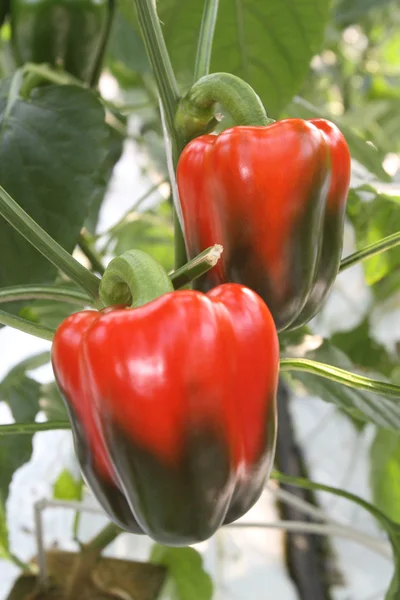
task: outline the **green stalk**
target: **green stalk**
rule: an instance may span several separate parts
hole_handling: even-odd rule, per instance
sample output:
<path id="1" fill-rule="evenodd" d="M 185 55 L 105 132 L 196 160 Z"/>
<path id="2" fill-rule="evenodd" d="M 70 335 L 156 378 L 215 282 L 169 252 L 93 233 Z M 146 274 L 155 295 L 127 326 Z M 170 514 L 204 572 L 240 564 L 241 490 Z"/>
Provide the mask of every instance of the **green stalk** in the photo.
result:
<path id="1" fill-rule="evenodd" d="M 71 429 L 69 421 L 48 421 L 44 422 L 16 423 L 0 425 L 0 437 L 10 435 L 31 435 L 38 432 L 53 430 L 66 430 Z"/>
<path id="2" fill-rule="evenodd" d="M 216 265 L 221 256 L 224 248 L 220 245 L 217 244 L 208 248 L 193 259 L 180 268 L 174 271 L 170 276 L 172 282 L 175 289 L 178 289 L 188 284 L 207 272 Z"/>
<path id="3" fill-rule="evenodd" d="M 196 57 L 194 77 L 194 81 L 196 81 L 209 73 L 211 60 L 212 48 L 219 5 L 219 0 L 204 0 L 204 6 Z"/>
<path id="4" fill-rule="evenodd" d="M 75 283 L 87 291 L 93 299 L 97 299 L 99 279 L 79 263 L 25 212 L 0 185 L 0 215 L 19 233 L 53 264 L 65 274 L 71 278 Z"/>
<path id="5" fill-rule="evenodd" d="M 153 70 L 160 98 L 161 117 L 164 125 L 167 151 L 168 166 L 171 184 L 174 191 L 175 171 L 179 156 L 183 148 L 183 141 L 180 137 L 175 127 L 175 116 L 180 98 L 180 94 L 158 18 L 154 0 L 134 0 L 137 12 L 139 24 L 149 60 Z M 182 229 L 179 220 L 175 214 L 174 220 L 175 232 L 175 265 L 177 269 L 186 262 L 186 255 Z M 175 213 L 176 213 L 179 200 L 174 192 Z M 167 148 L 171 141 L 171 149 Z"/>
<path id="6" fill-rule="evenodd" d="M 172 67 L 156 10 L 154 0 L 134 0 L 137 12 L 138 20 L 140 28 L 145 45 L 149 60 L 153 70 L 157 86 L 165 113 L 166 124 L 170 135 L 174 137 L 174 121 L 176 109 L 180 96 L 178 87 Z"/>
<path id="7" fill-rule="evenodd" d="M 337 367 L 307 359 L 298 358 L 296 359 L 281 359 L 280 364 L 280 372 L 291 371 L 301 371 L 310 373 L 333 381 L 351 388 L 359 389 L 380 394 L 386 396 L 400 398 L 400 386 L 376 380 L 352 373 Z"/>
<path id="8" fill-rule="evenodd" d="M 4 311 L 0 310 L 0 323 L 13 328 L 35 336 L 49 341 L 52 341 L 55 331 L 47 327 L 38 325 L 20 317 L 13 315 Z"/>
<path id="9" fill-rule="evenodd" d="M 2 288 L 0 290 L 0 303 L 4 303 L 12 301 L 16 301 L 38 299 L 52 300 L 85 306 L 94 304 L 93 303 L 92 299 L 84 293 L 66 288 L 58 288 L 50 286 L 38 285 L 24 285 Z"/>
<path id="10" fill-rule="evenodd" d="M 341 261 L 339 272 L 351 267 L 358 263 L 395 247 L 400 244 L 400 232 L 397 232 L 384 238 L 350 255 Z"/>

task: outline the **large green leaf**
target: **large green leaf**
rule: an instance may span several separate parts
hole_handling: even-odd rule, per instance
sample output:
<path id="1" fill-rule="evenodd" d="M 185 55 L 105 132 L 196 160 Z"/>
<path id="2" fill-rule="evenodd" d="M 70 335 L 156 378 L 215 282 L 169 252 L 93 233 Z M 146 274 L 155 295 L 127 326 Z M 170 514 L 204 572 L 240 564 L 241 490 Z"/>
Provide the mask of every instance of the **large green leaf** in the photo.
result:
<path id="1" fill-rule="evenodd" d="M 377 507 L 393 520 L 400 523 L 400 435 L 395 432 L 379 429 L 376 434 L 371 448 L 370 457 L 371 461 L 370 478 L 374 501 Z"/>
<path id="2" fill-rule="evenodd" d="M 318 396 L 323 400 L 334 404 L 349 414 L 355 419 L 362 422 L 371 422 L 383 428 L 400 431 L 400 398 L 384 397 L 375 393 L 351 388 L 325 378 L 321 378 L 309 373 L 293 371 L 292 375 L 295 380 L 299 380 L 311 394 Z M 307 353 L 302 357 L 335 366 L 351 372 L 359 371 L 351 360 L 340 350 L 325 340 L 320 347 Z M 374 373 L 368 372 L 363 375 L 374 377 Z M 376 379 L 385 380 L 384 376 L 378 376 Z"/>
<path id="3" fill-rule="evenodd" d="M 323 0 L 219 0 L 219 11 L 214 39 L 211 72 L 230 72 L 246 80 L 260 96 L 269 114 L 275 118 L 296 92 L 307 74 L 310 60 L 320 50 L 329 14 L 329 1 Z M 183 91 L 192 84 L 197 45 L 204 2 L 200 0 L 164 0 L 156 5 L 172 62 Z M 125 15 L 135 27 L 135 16 L 132 9 L 133 3 L 128 0 L 122 0 L 121 7 Z"/>
<path id="4" fill-rule="evenodd" d="M 213 589 L 212 581 L 209 575 L 204 571 L 202 563 L 202 557 L 197 551 L 192 548 L 176 548 L 163 546 L 159 544 L 155 544 L 152 549 L 150 560 L 153 564 L 162 565 L 168 567 L 168 578 L 173 588 L 173 594 L 174 600 L 211 600 Z"/>
<path id="5" fill-rule="evenodd" d="M 104 119 L 104 111 L 99 101 L 91 91 L 75 86 L 44 86 L 33 91 L 29 99 L 14 98 L 10 93 L 10 80 L 3 80 L 0 85 L 0 183 L 15 200 L 55 239 L 70 252 L 74 248 L 82 225 L 92 203 L 104 191 L 105 183 L 99 175 L 105 160 L 107 149 L 108 129 Z M 2 259 L 0 274 L 0 285 L 48 281 L 54 278 L 55 268 L 1 218 L 0 223 L 0 252 Z"/>

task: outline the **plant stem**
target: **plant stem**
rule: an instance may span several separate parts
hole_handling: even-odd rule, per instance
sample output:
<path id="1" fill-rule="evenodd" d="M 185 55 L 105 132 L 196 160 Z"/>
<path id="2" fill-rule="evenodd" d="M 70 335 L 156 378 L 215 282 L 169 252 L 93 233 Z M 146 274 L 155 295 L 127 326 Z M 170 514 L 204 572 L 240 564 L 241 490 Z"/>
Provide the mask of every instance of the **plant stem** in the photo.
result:
<path id="1" fill-rule="evenodd" d="M 16 286 L 0 288 L 0 303 L 4 303 L 12 301 L 16 301 L 36 299 L 54 300 L 57 301 L 84 306 L 93 304 L 92 299 L 87 295 L 78 291 L 50 286 L 40 285 L 22 285 L 20 286 Z"/>
<path id="2" fill-rule="evenodd" d="M 5 190 L 0 185 L 0 215 L 7 220 L 9 224 L 51 262 L 81 287 L 87 291 L 93 299 L 97 299 L 99 279 L 84 267 L 77 261 L 44 230 L 17 204 Z"/>
<path id="3" fill-rule="evenodd" d="M 360 544 L 373 550 L 377 553 L 386 558 L 391 559 L 392 555 L 390 548 L 386 548 L 378 538 L 375 538 L 346 525 L 330 524 L 322 524 L 299 521 L 288 521 L 282 520 L 269 523 L 264 523 L 258 522 L 252 523 L 240 522 L 227 525 L 223 527 L 236 528 L 263 528 L 282 529 L 289 532 L 293 532 L 308 533 L 326 536 L 332 535 L 350 539 Z"/>
<path id="4" fill-rule="evenodd" d="M 0 436 L 17 435 L 30 435 L 34 433 L 45 431 L 54 430 L 67 430 L 71 428 L 69 421 L 49 421 L 45 422 L 16 423 L 0 425 Z"/>
<path id="5" fill-rule="evenodd" d="M 134 0 L 138 16 L 139 24 L 149 60 L 153 70 L 160 98 L 161 119 L 163 123 L 169 174 L 174 193 L 175 212 L 179 202 L 174 184 L 176 167 L 179 156 L 183 148 L 183 141 L 180 137 L 175 127 L 175 116 L 180 98 L 180 94 L 158 18 L 154 0 Z M 186 262 L 186 256 L 182 230 L 179 221 L 175 216 L 174 222 L 175 226 L 175 265 L 177 269 Z"/>
<path id="6" fill-rule="evenodd" d="M 86 234 L 81 232 L 78 242 L 79 247 L 89 261 L 93 269 L 101 275 L 104 275 L 105 268 L 102 263 L 101 259 L 93 248 L 91 243 L 90 243 Z"/>
<path id="7" fill-rule="evenodd" d="M 385 382 L 379 381 L 349 372 L 340 368 L 329 365 L 324 363 L 320 363 L 312 360 L 299 358 L 295 359 L 287 359 L 281 359 L 280 366 L 280 372 L 291 371 L 301 371 L 310 373 L 333 381 L 352 388 L 359 389 L 380 394 L 386 396 L 400 398 L 400 386 Z"/>
<path id="8" fill-rule="evenodd" d="M 215 266 L 220 258 L 223 251 L 223 247 L 217 244 L 208 248 L 193 259 L 180 268 L 174 271 L 170 276 L 172 282 L 175 289 L 179 289 L 205 273 Z"/>
<path id="9" fill-rule="evenodd" d="M 214 35 L 219 5 L 219 0 L 204 0 L 204 6 L 196 57 L 194 77 L 194 81 L 209 73 Z"/>
<path id="10" fill-rule="evenodd" d="M 65 596 L 65 600 L 74 600 L 84 589 L 89 579 L 94 566 L 104 548 L 114 541 L 122 531 L 114 523 L 110 523 L 104 528 L 89 543 L 84 545 L 80 553 L 77 558 L 70 580 L 69 580 Z"/>
<path id="11" fill-rule="evenodd" d="M 157 86 L 164 109 L 165 113 L 166 122 L 170 135 L 174 136 L 174 121 L 176 109 L 180 96 L 179 91 L 166 46 L 153 0 L 134 0 L 136 7 L 139 25 L 145 45 L 149 60 L 153 70 Z"/>
<path id="12" fill-rule="evenodd" d="M 371 257 L 393 248 L 400 244 L 400 231 L 383 238 L 377 242 L 367 246 L 367 247 L 350 255 L 341 261 L 339 272 L 351 267 L 356 264 Z"/>
<path id="13" fill-rule="evenodd" d="M 17 316 L 13 315 L 2 310 L 0 310 L 0 323 L 13 328 L 46 340 L 51 341 L 53 339 L 55 332 L 54 330 L 44 326 L 39 325 L 27 320 Z"/>

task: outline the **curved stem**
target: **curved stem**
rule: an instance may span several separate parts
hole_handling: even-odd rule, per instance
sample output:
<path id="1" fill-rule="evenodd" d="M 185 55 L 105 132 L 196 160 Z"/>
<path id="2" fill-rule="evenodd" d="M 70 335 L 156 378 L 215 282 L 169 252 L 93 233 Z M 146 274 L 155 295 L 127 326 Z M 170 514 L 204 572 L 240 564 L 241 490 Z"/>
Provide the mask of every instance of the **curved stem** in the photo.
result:
<path id="1" fill-rule="evenodd" d="M 68 289 L 58 288 L 50 286 L 34 285 L 26 285 L 24 286 L 15 286 L 3 288 L 0 289 L 0 303 L 5 303 L 11 301 L 15 301 L 37 299 L 54 300 L 84 306 L 93 304 L 92 299 L 87 295 L 81 292 Z"/>
<path id="2" fill-rule="evenodd" d="M 0 310 L 0 323 L 2 324 L 35 336 L 49 341 L 52 341 L 55 331 L 47 327 L 38 325 L 20 317 L 13 315 L 2 310 Z"/>
<path id="3" fill-rule="evenodd" d="M 203 13 L 199 37 L 196 59 L 194 77 L 194 81 L 196 81 L 209 73 L 214 35 L 219 5 L 219 0 L 204 0 L 204 4 Z"/>
<path id="4" fill-rule="evenodd" d="M 382 239 L 366 247 L 365 248 L 350 255 L 341 261 L 339 272 L 351 267 L 359 262 L 360 262 L 378 254 L 391 249 L 400 244 L 400 232 L 397 232 Z"/>
<path id="5" fill-rule="evenodd" d="M 180 268 L 171 273 L 170 278 L 175 289 L 179 289 L 205 273 L 215 266 L 220 258 L 223 251 L 223 246 L 217 244 L 208 248 L 193 259 Z"/>
<path id="6" fill-rule="evenodd" d="M 194 84 L 184 98 L 180 101 L 175 120 L 176 127 L 186 141 L 212 130 L 215 125 L 214 112 L 216 103 L 220 104 L 230 114 L 237 125 L 265 126 L 273 122 L 267 115 L 260 99 L 251 86 L 241 79 L 229 73 L 215 73 L 203 77 Z"/>
<path id="7" fill-rule="evenodd" d="M 167 125 L 170 135 L 174 135 L 174 118 L 176 109 L 180 95 L 166 46 L 163 36 L 153 0 L 135 0 L 136 9 L 139 23 L 149 60 L 152 67 L 161 99 L 165 112 L 165 116 Z"/>
<path id="8" fill-rule="evenodd" d="M 51 430 L 66 430 L 71 429 L 70 421 L 48 421 L 44 422 L 16 423 L 0 425 L 0 436 L 15 435 L 30 435 L 39 432 Z"/>
<path id="9" fill-rule="evenodd" d="M 165 293 L 173 290 L 172 284 L 162 265 L 146 253 L 140 250 L 131 250 L 118 257 L 114 258 L 107 267 L 100 284 L 100 296 L 105 305 L 130 305 L 134 307 L 139 307 L 151 301 Z"/>
<path id="10" fill-rule="evenodd" d="M 377 393 L 386 396 L 400 398 L 400 386 L 372 379 L 352 373 L 337 367 L 307 359 L 298 358 L 296 359 L 281 359 L 280 366 L 280 371 L 301 371 L 310 373 L 320 377 L 323 377 L 352 388 L 364 390 Z"/>
<path id="11" fill-rule="evenodd" d="M 96 298 L 98 293 L 99 279 L 79 263 L 25 212 L 0 185 L 0 215 L 17 231 L 43 255 L 58 268 L 76 283 L 90 294 L 92 298 Z"/>

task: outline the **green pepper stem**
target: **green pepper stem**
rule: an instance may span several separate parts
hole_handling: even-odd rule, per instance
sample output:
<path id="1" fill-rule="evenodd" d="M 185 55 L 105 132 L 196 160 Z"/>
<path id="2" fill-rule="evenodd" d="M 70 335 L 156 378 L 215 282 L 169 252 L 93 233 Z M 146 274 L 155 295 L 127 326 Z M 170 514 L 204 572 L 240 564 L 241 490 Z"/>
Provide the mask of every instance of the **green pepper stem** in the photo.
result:
<path id="1" fill-rule="evenodd" d="M 0 303 L 4 303 L 12 301 L 30 300 L 35 299 L 53 300 L 77 305 L 86 306 L 94 305 L 91 297 L 81 292 L 64 288 L 59 288 L 51 286 L 37 285 L 22 285 L 20 286 L 13 286 L 2 288 L 0 290 Z"/>
<path id="2" fill-rule="evenodd" d="M 55 331 L 51 329 L 44 326 L 39 325 L 17 316 L 13 315 L 2 310 L 0 310 L 0 323 L 2 324 L 35 336 L 49 341 L 52 341 Z"/>
<path id="3" fill-rule="evenodd" d="M 27 63 L 18 70 L 22 73 L 22 80 L 19 89 L 19 95 L 23 98 L 28 98 L 33 90 L 40 82 L 45 81 L 59 85 L 66 85 L 70 84 L 84 87 L 84 84 L 78 79 L 66 72 L 61 70 L 58 71 L 46 64 Z"/>
<path id="4" fill-rule="evenodd" d="M 351 267 L 358 263 L 395 247 L 400 244 L 400 231 L 385 237 L 380 240 L 379 241 L 369 245 L 361 250 L 350 255 L 341 261 L 339 272 Z"/>
<path id="5" fill-rule="evenodd" d="M 179 104 L 175 119 L 176 128 L 187 142 L 197 136 L 210 131 L 215 123 L 215 106 L 218 102 L 230 114 L 237 125 L 265 126 L 273 122 L 267 115 L 260 99 L 251 86 L 241 79 L 231 74 L 225 73 L 214 73 L 203 77 L 196 82 Z"/>
<path id="6" fill-rule="evenodd" d="M 217 244 L 206 249 L 200 254 L 180 268 L 174 271 L 170 276 L 172 282 L 175 289 L 179 289 L 205 273 L 215 266 L 220 258 L 223 251 L 223 247 Z"/>
<path id="7" fill-rule="evenodd" d="M 205 0 L 197 50 L 194 77 L 194 81 L 196 81 L 209 73 L 211 60 L 212 48 L 219 5 L 219 0 Z"/>
<path id="8" fill-rule="evenodd" d="M 44 230 L 22 209 L 4 189 L 0 185 L 0 215 L 17 231 L 43 255 L 58 268 L 76 283 L 90 294 L 93 299 L 97 298 L 99 279 L 77 261 Z"/>
<path id="9" fill-rule="evenodd" d="M 310 373 L 333 381 L 351 388 L 360 389 L 367 391 L 372 392 L 386 396 L 400 398 L 400 386 L 385 382 L 379 381 L 349 372 L 337 367 L 307 359 L 298 358 L 296 359 L 281 359 L 280 364 L 280 371 L 301 371 Z"/>
<path id="10" fill-rule="evenodd" d="M 140 250 L 131 250 L 113 259 L 106 269 L 99 288 L 100 298 L 106 306 L 113 305 L 121 305 L 139 307 L 170 291 L 173 291 L 173 286 L 164 268 L 151 256 Z"/>

